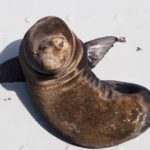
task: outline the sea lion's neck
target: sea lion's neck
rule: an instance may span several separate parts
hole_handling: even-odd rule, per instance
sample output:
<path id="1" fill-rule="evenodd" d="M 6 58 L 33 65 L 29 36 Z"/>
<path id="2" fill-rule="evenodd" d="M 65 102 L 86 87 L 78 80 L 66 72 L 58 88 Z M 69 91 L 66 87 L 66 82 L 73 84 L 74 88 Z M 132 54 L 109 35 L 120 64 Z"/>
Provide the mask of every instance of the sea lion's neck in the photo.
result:
<path id="1" fill-rule="evenodd" d="M 99 96 L 103 99 L 108 99 L 112 97 L 113 93 L 113 89 L 107 85 L 104 83 L 106 82 L 104 82 L 98 78 L 97 77 L 91 70 L 89 67 L 88 69 L 84 70 L 83 73 L 83 78 L 84 82 L 86 82 L 96 93 L 96 90 L 98 94 L 99 92 Z"/>

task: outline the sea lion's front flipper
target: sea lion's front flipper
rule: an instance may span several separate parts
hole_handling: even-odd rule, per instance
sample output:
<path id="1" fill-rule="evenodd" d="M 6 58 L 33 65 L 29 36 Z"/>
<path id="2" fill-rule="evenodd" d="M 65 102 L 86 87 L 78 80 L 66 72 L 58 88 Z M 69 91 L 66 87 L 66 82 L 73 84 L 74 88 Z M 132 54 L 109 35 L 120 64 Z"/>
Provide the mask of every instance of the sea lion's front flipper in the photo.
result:
<path id="1" fill-rule="evenodd" d="M 23 73 L 22 70 L 22 69 L 19 62 L 19 58 L 17 57 L 10 59 L 5 62 L 1 64 L 0 65 L 0 83 L 13 82 L 25 82 L 25 78 Z"/>
<path id="2" fill-rule="evenodd" d="M 118 38 L 114 36 L 106 36 L 108 37 L 104 37 L 89 41 L 85 43 L 84 44 L 87 50 L 88 56 L 88 62 L 90 67 L 93 68 L 97 65 L 97 63 L 101 60 L 111 47 L 113 47 L 113 44 L 116 42 L 125 42 L 125 39 L 123 38 Z"/>

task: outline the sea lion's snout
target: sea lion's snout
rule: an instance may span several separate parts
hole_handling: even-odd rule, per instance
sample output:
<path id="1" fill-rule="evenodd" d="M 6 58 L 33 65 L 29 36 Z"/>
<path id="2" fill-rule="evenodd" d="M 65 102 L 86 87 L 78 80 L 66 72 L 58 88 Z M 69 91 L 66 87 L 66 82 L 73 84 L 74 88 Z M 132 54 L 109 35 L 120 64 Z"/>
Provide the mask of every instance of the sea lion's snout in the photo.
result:
<path id="1" fill-rule="evenodd" d="M 71 48 L 70 45 L 67 40 L 64 36 L 59 34 L 60 35 L 56 35 L 48 37 L 47 37 L 40 43 L 39 44 L 38 49 L 32 51 L 32 54 L 34 58 L 43 69 L 44 70 L 47 72 L 54 72 L 62 68 L 67 62 L 69 58 L 71 52 Z"/>

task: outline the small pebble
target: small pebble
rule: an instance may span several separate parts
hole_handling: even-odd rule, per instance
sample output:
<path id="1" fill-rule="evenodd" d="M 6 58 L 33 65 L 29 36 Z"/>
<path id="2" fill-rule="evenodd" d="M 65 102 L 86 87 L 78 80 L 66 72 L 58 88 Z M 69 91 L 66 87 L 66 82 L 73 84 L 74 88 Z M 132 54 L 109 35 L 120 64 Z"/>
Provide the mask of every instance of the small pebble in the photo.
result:
<path id="1" fill-rule="evenodd" d="M 30 150 L 25 146 L 23 144 L 20 148 L 20 150 Z"/>
<path id="2" fill-rule="evenodd" d="M 25 22 L 27 23 L 31 23 L 32 21 L 32 17 L 30 13 L 29 15 L 25 17 Z"/>
<path id="3" fill-rule="evenodd" d="M 136 51 L 141 51 L 143 49 L 139 47 L 138 48 L 137 46 Z"/>
<path id="4" fill-rule="evenodd" d="M 120 37 L 119 36 L 118 41 L 123 43 L 126 42 L 126 38 L 124 37 Z"/>
<path id="5" fill-rule="evenodd" d="M 7 98 L 2 99 L 5 101 L 10 101 L 12 99 L 9 97 Z"/>

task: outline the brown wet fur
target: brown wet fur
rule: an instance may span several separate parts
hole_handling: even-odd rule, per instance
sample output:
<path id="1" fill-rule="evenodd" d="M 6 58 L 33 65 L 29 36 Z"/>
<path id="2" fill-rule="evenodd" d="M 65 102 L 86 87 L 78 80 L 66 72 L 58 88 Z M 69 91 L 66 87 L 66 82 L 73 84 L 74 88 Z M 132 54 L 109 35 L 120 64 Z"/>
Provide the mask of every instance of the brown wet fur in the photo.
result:
<path id="1" fill-rule="evenodd" d="M 20 50 L 20 61 L 26 78 L 32 95 L 33 95 L 33 99 L 50 123 L 66 137 L 79 145 L 92 148 L 99 148 L 116 145 L 131 139 L 139 135 L 141 130 L 144 128 L 146 121 L 147 114 L 149 111 L 149 106 L 145 101 L 143 96 L 138 93 L 126 94 L 119 92 L 103 82 L 98 79 L 89 68 L 87 64 L 87 60 L 86 51 L 82 43 L 69 29 L 67 31 L 61 28 L 67 28 L 64 22 L 58 18 L 54 17 L 48 17 L 36 23 L 27 33 L 21 45 Z M 36 72 L 32 66 L 32 59 L 29 60 L 30 64 L 26 62 L 26 56 L 24 53 L 28 52 L 28 47 L 33 47 L 32 41 L 34 45 L 34 39 L 30 39 L 27 35 L 34 34 L 34 30 L 38 30 L 38 24 L 45 24 L 45 28 L 42 28 L 41 34 L 44 32 L 50 34 L 52 33 L 51 28 L 49 32 L 48 24 L 51 24 L 52 20 L 53 18 L 53 23 L 58 22 L 57 27 L 58 31 L 61 31 L 61 34 L 66 37 L 67 40 L 71 46 L 72 54 L 67 62 L 66 68 L 62 68 L 55 74 L 47 76 L 42 73 Z M 38 37 L 36 41 L 37 42 L 41 40 L 41 36 L 37 35 Z M 54 30 L 57 35 L 58 33 Z M 40 68 L 38 71 L 42 70 Z M 71 33 L 73 36 L 72 38 Z"/>

